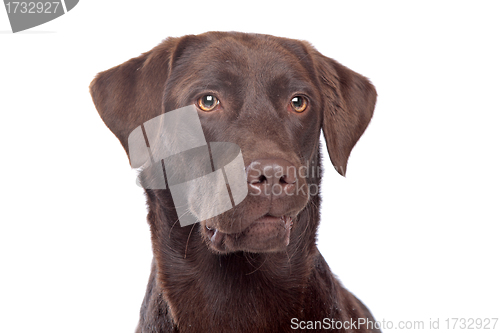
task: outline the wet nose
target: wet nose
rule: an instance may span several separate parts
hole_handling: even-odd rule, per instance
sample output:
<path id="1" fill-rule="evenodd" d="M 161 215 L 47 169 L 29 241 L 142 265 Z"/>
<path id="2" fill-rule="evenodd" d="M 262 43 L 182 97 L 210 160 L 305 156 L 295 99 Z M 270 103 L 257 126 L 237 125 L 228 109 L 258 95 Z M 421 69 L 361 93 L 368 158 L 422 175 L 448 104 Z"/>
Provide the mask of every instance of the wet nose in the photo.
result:
<path id="1" fill-rule="evenodd" d="M 259 159 L 252 161 L 246 169 L 247 173 L 247 180 L 249 187 L 249 194 L 267 197 L 269 198 L 274 197 L 278 198 L 286 196 L 291 196 L 295 194 L 297 179 L 297 171 L 294 165 L 290 162 L 286 160 L 277 158 L 272 158 L 270 159 Z"/>

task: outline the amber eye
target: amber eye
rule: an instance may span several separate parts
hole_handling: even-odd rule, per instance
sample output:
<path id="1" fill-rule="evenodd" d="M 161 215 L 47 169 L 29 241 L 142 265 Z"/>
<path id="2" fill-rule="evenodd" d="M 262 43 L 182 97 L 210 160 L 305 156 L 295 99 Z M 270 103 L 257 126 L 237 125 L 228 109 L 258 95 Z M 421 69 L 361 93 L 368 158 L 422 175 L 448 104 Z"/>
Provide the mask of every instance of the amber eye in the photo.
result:
<path id="1" fill-rule="evenodd" d="M 292 108 L 295 112 L 303 112 L 307 107 L 307 101 L 305 97 L 300 96 L 296 96 L 291 99 L 290 104 Z"/>
<path id="2" fill-rule="evenodd" d="M 206 111 L 206 112 L 214 110 L 219 103 L 219 101 L 215 96 L 211 95 L 203 95 L 205 96 L 199 98 L 197 102 L 198 106 L 202 111 Z"/>

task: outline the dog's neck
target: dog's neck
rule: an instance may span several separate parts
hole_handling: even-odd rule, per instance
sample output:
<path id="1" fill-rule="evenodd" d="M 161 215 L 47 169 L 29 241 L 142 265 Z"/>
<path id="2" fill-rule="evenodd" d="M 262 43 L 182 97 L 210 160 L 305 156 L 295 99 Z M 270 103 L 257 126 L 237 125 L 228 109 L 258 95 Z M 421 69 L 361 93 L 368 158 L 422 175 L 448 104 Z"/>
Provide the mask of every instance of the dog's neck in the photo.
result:
<path id="1" fill-rule="evenodd" d="M 314 198 L 297 218 L 290 241 L 290 249 L 295 249 L 293 253 L 284 252 L 274 253 L 250 253 L 238 252 L 227 254 L 218 254 L 208 249 L 199 231 L 200 223 L 187 227 L 179 227 L 166 220 L 173 213 L 152 192 L 148 194 L 149 213 L 148 218 L 154 236 L 152 240 L 154 256 L 151 276 L 146 297 L 141 312 L 141 326 L 152 319 L 146 317 L 146 312 L 154 311 L 163 314 L 155 316 L 156 325 L 178 327 L 181 331 L 202 332 L 243 332 L 250 328 L 255 332 L 279 332 L 281 327 L 290 327 L 290 319 L 304 314 L 304 298 L 309 293 L 307 289 L 317 254 L 315 239 L 318 218 L 319 198 Z"/>

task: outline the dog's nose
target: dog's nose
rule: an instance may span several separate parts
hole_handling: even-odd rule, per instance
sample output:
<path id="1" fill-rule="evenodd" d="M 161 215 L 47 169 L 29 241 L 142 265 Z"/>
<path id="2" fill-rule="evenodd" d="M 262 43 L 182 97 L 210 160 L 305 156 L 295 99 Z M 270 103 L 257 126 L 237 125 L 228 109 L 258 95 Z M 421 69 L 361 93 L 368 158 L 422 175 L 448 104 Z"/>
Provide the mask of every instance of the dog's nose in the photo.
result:
<path id="1" fill-rule="evenodd" d="M 255 160 L 246 168 L 247 174 L 247 181 L 249 185 L 249 194 L 268 197 L 278 197 L 291 196 L 296 194 L 295 192 L 297 180 L 297 170 L 293 164 L 286 160 L 277 158 L 275 159 L 261 159 Z"/>

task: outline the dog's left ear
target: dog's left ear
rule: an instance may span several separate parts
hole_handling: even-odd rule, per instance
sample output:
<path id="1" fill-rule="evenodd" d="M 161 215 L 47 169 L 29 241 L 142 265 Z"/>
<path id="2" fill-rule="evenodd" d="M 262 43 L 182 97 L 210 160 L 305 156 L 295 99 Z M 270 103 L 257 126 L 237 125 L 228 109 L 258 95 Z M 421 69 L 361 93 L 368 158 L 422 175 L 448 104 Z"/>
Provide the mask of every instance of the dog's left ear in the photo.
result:
<path id="1" fill-rule="evenodd" d="M 128 143 L 130 133 L 139 126 L 162 113 L 162 104 L 165 85 L 176 60 L 180 57 L 187 43 L 195 37 L 187 35 L 181 38 L 169 38 L 151 50 L 138 57 L 129 60 L 122 64 L 100 73 L 95 78 L 90 85 L 90 92 L 96 108 L 105 124 L 117 137 L 130 158 Z"/>
<path id="2" fill-rule="evenodd" d="M 336 169 L 341 175 L 345 176 L 348 158 L 352 149 L 367 127 L 372 117 L 375 106 L 377 94 L 375 89 L 368 79 L 333 60 L 316 52 L 314 59 L 324 98 L 322 127 L 331 161 Z"/>

